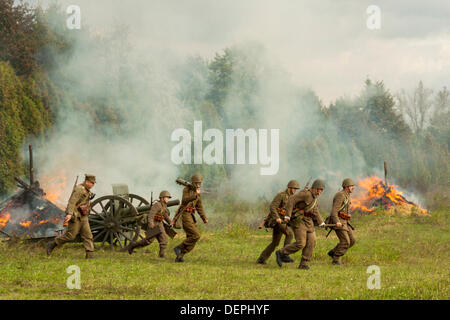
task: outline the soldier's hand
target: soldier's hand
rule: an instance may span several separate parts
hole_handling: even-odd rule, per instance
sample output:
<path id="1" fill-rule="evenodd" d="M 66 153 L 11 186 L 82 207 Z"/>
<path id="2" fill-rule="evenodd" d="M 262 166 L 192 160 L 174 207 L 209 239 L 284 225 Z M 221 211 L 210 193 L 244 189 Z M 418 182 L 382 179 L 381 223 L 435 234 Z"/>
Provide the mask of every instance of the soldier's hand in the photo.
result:
<path id="1" fill-rule="evenodd" d="M 282 222 L 281 218 L 277 218 L 276 221 L 278 224 L 281 224 Z"/>
<path id="2" fill-rule="evenodd" d="M 174 225 L 174 221 L 171 221 L 170 226 L 171 227 L 175 226 Z"/>
<path id="3" fill-rule="evenodd" d="M 342 223 L 341 222 L 337 222 L 336 225 L 338 227 L 342 227 Z"/>
<path id="4" fill-rule="evenodd" d="M 206 225 L 208 223 L 208 219 L 205 219 L 204 222 Z"/>
<path id="5" fill-rule="evenodd" d="M 72 216 L 73 215 L 66 215 L 64 221 L 63 225 L 64 224 L 66 224 L 71 220 Z"/>
<path id="6" fill-rule="evenodd" d="M 197 194 L 201 194 L 201 192 L 200 188 L 197 188 L 196 191 Z"/>
<path id="7" fill-rule="evenodd" d="M 318 226 L 324 228 L 325 227 L 325 223 L 323 222 Z"/>

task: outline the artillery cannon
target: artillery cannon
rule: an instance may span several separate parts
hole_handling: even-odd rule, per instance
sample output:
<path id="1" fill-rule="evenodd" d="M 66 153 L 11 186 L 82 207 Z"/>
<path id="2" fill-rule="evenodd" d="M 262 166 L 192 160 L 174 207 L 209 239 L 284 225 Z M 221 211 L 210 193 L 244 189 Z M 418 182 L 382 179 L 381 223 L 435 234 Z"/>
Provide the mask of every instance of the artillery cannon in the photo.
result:
<path id="1" fill-rule="evenodd" d="M 107 241 L 113 250 L 113 246 L 118 246 L 122 249 L 126 248 L 132 241 L 137 241 L 144 238 L 141 231 L 146 229 L 147 225 L 147 216 L 153 204 L 153 199 L 149 202 L 143 197 L 128 192 L 128 186 L 125 184 L 113 184 L 113 195 L 108 195 L 100 197 L 91 203 L 91 209 L 88 217 L 94 240 L 94 242 L 101 242 L 100 246 L 96 249 L 102 249 Z M 168 207 L 179 205 L 180 201 L 178 200 L 172 200 L 167 203 Z"/>

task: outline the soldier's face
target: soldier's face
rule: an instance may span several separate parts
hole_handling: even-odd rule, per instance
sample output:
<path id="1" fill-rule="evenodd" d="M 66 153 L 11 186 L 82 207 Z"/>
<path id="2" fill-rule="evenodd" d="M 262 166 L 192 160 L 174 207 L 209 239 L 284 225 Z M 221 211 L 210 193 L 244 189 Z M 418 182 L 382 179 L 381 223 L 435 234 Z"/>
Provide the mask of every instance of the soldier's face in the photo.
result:
<path id="1" fill-rule="evenodd" d="M 201 184 L 201 182 L 195 182 L 194 184 L 196 188 L 200 188 Z"/>
<path id="2" fill-rule="evenodd" d="M 312 189 L 313 194 L 316 196 L 320 196 L 320 195 L 323 191 L 323 189 Z"/>
<path id="3" fill-rule="evenodd" d="M 348 186 L 350 187 L 346 187 L 348 188 L 348 192 L 351 193 L 352 193 L 355 187 L 356 186 Z"/>
<path id="4" fill-rule="evenodd" d="M 85 183 L 86 188 L 90 190 L 94 185 L 95 184 L 89 181 L 90 180 L 85 180 L 85 181 L 84 185 Z"/>
<path id="5" fill-rule="evenodd" d="M 297 190 L 298 189 L 292 188 L 288 188 L 288 193 L 291 195 L 293 195 Z"/>
<path id="6" fill-rule="evenodd" d="M 168 203 L 169 199 L 169 197 L 163 197 L 162 199 L 164 203 Z"/>

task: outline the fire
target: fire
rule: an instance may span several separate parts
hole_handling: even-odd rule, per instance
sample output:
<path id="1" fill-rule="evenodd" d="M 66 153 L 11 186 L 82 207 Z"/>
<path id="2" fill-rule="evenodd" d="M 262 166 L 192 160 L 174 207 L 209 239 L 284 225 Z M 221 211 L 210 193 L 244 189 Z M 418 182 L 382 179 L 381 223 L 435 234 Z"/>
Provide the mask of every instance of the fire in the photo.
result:
<path id="1" fill-rule="evenodd" d="M 25 228 L 26 228 L 30 227 L 31 223 L 30 219 L 29 221 L 24 222 L 26 221 L 24 221 L 20 222 L 20 225 Z"/>
<path id="2" fill-rule="evenodd" d="M 44 197 L 48 200 L 53 203 L 60 208 L 64 210 L 65 208 L 63 196 L 66 190 L 67 182 L 67 173 L 63 170 L 61 170 L 55 174 L 52 174 L 52 176 L 43 176 L 39 177 L 40 182 L 42 187 L 46 193 Z"/>
<path id="3" fill-rule="evenodd" d="M 402 192 L 398 190 L 396 185 L 391 185 L 387 186 L 382 179 L 375 175 L 363 179 L 359 179 L 356 188 L 355 193 L 352 197 L 351 211 L 358 210 L 367 213 L 376 214 L 375 210 L 377 207 L 381 207 L 385 209 L 387 213 L 392 214 L 397 212 L 403 215 L 410 215 L 414 210 L 420 214 L 429 215 L 428 211 L 409 201 L 404 197 Z"/>
<path id="4" fill-rule="evenodd" d="M 10 218 L 10 216 L 11 216 L 9 212 L 5 212 L 4 214 L 2 213 L 0 213 L 0 228 L 4 228 L 8 222 Z"/>

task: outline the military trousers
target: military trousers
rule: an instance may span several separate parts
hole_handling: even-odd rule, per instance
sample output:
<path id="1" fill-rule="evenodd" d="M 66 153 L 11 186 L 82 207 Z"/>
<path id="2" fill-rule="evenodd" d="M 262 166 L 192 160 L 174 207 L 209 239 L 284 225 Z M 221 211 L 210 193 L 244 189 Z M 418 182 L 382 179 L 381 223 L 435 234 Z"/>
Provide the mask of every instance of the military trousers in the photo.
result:
<path id="1" fill-rule="evenodd" d="M 299 224 L 293 227 L 293 232 L 295 237 L 295 241 L 281 249 L 280 252 L 283 255 L 289 255 L 294 253 L 302 249 L 301 265 L 306 265 L 308 261 L 312 260 L 312 256 L 316 243 L 316 239 L 314 226 L 309 227 L 305 225 L 305 224 L 302 220 Z"/>
<path id="2" fill-rule="evenodd" d="M 159 243 L 159 255 L 160 257 L 164 257 L 168 243 L 168 237 L 163 225 L 163 223 L 160 223 L 156 224 L 159 228 L 161 232 L 157 235 L 151 236 L 152 235 L 146 236 L 147 237 L 138 243 L 143 245 L 142 246 L 150 245 L 156 238 Z"/>
<path id="3" fill-rule="evenodd" d="M 333 260 L 335 261 L 339 261 L 340 257 L 344 255 L 350 247 L 351 247 L 355 244 L 356 240 L 353 233 L 352 229 L 348 226 L 347 226 L 343 228 L 336 228 L 335 231 L 337 236 L 339 240 L 339 243 L 332 250 L 334 254 Z"/>
<path id="4" fill-rule="evenodd" d="M 270 244 L 264 249 L 259 258 L 260 259 L 264 261 L 266 261 L 278 246 L 284 233 L 282 229 L 286 227 L 287 226 L 283 224 L 283 225 L 278 224 L 273 228 L 272 229 L 272 240 Z M 288 245 L 293 241 L 294 235 L 292 229 L 289 227 L 287 227 L 287 235 L 285 235 L 284 246 L 284 247 Z"/>
<path id="5" fill-rule="evenodd" d="M 89 223 L 88 216 L 83 216 L 81 217 L 74 217 L 69 221 L 67 230 L 64 234 L 56 238 L 55 239 L 55 243 L 59 246 L 74 240 L 79 233 L 80 235 L 86 252 L 93 252 L 94 250 L 93 236 L 90 227 Z"/>
<path id="6" fill-rule="evenodd" d="M 200 234 L 198 230 L 198 228 L 194 220 L 194 218 L 190 213 L 184 212 L 182 214 L 182 220 L 183 230 L 185 231 L 186 235 L 186 239 L 181 243 L 179 247 L 180 247 L 182 255 L 183 255 L 193 250 L 197 242 L 200 238 Z"/>

